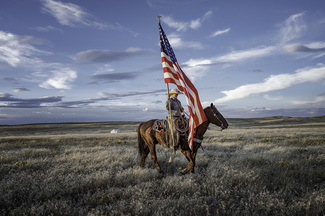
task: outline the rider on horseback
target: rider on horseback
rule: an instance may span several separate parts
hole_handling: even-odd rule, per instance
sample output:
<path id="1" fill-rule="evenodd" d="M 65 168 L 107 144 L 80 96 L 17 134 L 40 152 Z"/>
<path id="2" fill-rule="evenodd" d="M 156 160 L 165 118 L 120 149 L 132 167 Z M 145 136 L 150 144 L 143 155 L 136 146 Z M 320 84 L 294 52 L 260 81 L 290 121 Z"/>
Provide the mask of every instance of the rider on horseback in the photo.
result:
<path id="1" fill-rule="evenodd" d="M 185 121 L 187 121 L 182 113 L 184 109 L 181 104 L 181 102 L 177 99 L 178 95 L 182 93 L 176 89 L 171 89 L 173 90 L 169 91 L 169 96 L 167 91 L 166 95 L 167 94 L 168 95 L 166 103 L 166 109 L 171 112 L 169 112 L 169 115 L 167 119 L 168 121 L 169 129 L 171 133 L 170 140 L 169 138 L 169 143 L 172 143 L 172 146 L 174 150 L 176 150 L 181 141 L 185 138 L 185 134 L 184 134 L 187 130 L 188 123 Z M 179 133 L 182 132 L 182 134 Z"/>
<path id="2" fill-rule="evenodd" d="M 176 89 L 171 89 L 173 90 L 169 91 L 169 97 L 167 97 L 166 105 L 166 109 L 169 110 L 169 105 L 171 110 L 171 115 L 174 117 L 180 117 L 182 111 L 183 113 L 184 109 L 181 104 L 181 102 L 177 99 L 178 95 L 178 94 L 182 94 L 181 92 Z M 166 95 L 168 94 L 167 92 Z"/>

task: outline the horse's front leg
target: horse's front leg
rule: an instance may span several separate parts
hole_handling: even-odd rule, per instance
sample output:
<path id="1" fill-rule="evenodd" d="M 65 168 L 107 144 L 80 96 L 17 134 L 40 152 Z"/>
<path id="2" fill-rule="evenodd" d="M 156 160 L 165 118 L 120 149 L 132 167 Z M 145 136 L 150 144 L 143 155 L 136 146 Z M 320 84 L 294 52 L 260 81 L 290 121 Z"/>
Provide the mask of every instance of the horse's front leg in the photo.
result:
<path id="1" fill-rule="evenodd" d="M 195 173 L 195 170 L 194 170 L 196 162 L 196 153 L 198 152 L 195 151 L 193 152 L 191 152 L 191 156 L 194 164 L 191 171 L 193 173 Z"/>
<path id="2" fill-rule="evenodd" d="M 195 161 L 193 158 L 193 156 L 192 152 L 188 150 L 188 151 L 181 150 L 181 151 L 185 156 L 190 163 L 190 166 L 182 170 L 182 171 L 179 173 L 183 175 L 189 173 L 187 172 L 192 171 L 192 173 L 194 173 Z"/>

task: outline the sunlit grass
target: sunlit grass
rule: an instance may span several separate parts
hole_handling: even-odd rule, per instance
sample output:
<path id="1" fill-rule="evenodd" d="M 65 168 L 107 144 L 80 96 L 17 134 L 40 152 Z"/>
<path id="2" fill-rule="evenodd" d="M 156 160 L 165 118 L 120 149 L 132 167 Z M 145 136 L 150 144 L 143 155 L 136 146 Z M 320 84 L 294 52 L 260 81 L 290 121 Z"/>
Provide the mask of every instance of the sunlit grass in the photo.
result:
<path id="1" fill-rule="evenodd" d="M 211 126 L 197 155 L 196 173 L 183 176 L 177 174 L 189 164 L 179 151 L 173 157 L 173 162 L 169 165 L 170 150 L 157 146 L 158 159 L 166 174 L 159 174 L 149 156 L 143 169 L 139 168 L 139 159 L 137 147 L 137 139 L 135 131 L 137 123 L 126 123 L 122 126 L 126 132 L 119 134 L 103 134 L 104 128 L 117 127 L 117 125 L 101 124 L 98 128 L 85 125 L 80 127 L 90 129 L 76 136 L 77 124 L 72 125 L 73 136 L 69 136 L 69 130 L 64 130 L 64 135 L 49 126 L 47 128 L 53 136 L 46 135 L 44 129 L 41 135 L 36 136 L 37 132 L 32 130 L 34 126 L 25 126 L 21 136 L 15 132 L 18 137 L 12 137 L 8 128 L 0 139 L 0 215 L 7 215 L 325 215 L 325 141 L 324 126 L 319 124 L 306 126 L 305 120 L 292 127 L 281 127 L 284 121 L 271 121 L 272 127 L 268 124 L 268 119 L 259 119 L 262 123 L 250 124 L 249 127 L 240 125 L 248 124 L 237 119 L 229 124 L 233 126 L 222 132 Z M 27 136 L 27 131 L 31 131 L 31 136 Z M 274 123 L 282 123 L 275 127 Z"/>

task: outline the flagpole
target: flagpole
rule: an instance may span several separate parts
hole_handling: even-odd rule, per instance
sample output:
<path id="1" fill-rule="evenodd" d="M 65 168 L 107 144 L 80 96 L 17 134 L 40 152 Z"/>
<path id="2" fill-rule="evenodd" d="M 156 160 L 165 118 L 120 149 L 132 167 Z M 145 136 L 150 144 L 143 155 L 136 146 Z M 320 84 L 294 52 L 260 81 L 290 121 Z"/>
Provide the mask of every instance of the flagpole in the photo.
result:
<path id="1" fill-rule="evenodd" d="M 166 83 L 167 91 L 167 99 L 168 105 L 169 115 L 167 119 L 170 130 L 171 128 L 171 133 L 170 133 L 171 135 L 173 147 L 175 146 L 174 131 L 174 127 L 171 111 L 170 95 L 169 92 L 169 85 L 170 84 Z M 160 20 L 161 16 L 157 16 L 157 18 L 160 25 Z M 168 141 L 167 138 L 166 141 Z M 175 153 L 175 148 L 174 151 Z"/>
<path id="2" fill-rule="evenodd" d="M 168 83 L 166 83 L 167 91 L 167 99 L 169 111 L 169 115 L 167 120 L 168 122 L 169 127 L 171 131 L 171 136 L 173 147 L 174 149 L 175 145 L 175 140 L 174 135 L 175 129 L 172 116 L 171 109 L 170 96 L 169 91 L 169 87 Z M 174 151 L 175 153 L 175 148 Z"/>

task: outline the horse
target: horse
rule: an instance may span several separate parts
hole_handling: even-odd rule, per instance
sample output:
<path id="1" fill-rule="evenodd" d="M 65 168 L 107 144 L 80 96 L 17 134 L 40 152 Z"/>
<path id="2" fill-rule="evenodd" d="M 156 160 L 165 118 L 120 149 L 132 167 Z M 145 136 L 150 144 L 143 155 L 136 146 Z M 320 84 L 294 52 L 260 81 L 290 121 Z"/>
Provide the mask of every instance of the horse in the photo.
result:
<path id="1" fill-rule="evenodd" d="M 197 156 L 197 151 L 200 147 L 203 140 L 203 137 L 208 128 L 209 124 L 211 123 L 217 126 L 221 127 L 221 130 L 228 128 L 228 124 L 226 120 L 214 105 L 211 102 L 211 105 L 205 108 L 204 112 L 208 120 L 204 122 L 197 127 L 196 126 L 195 133 L 193 139 L 193 151 L 186 145 L 179 145 L 179 149 L 190 163 L 189 167 L 185 168 L 179 173 L 183 175 L 190 171 L 194 173 L 196 154 Z M 164 147 L 169 148 L 168 143 L 167 145 L 165 135 L 152 130 L 154 122 L 158 119 L 153 119 L 148 121 L 144 122 L 139 125 L 137 130 L 138 136 L 138 145 L 140 157 L 140 167 L 144 167 L 145 161 L 150 151 L 151 159 L 152 159 L 157 169 L 160 173 L 164 173 L 159 164 L 157 160 L 155 144 L 159 144 Z"/>

